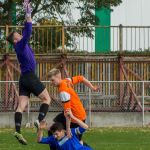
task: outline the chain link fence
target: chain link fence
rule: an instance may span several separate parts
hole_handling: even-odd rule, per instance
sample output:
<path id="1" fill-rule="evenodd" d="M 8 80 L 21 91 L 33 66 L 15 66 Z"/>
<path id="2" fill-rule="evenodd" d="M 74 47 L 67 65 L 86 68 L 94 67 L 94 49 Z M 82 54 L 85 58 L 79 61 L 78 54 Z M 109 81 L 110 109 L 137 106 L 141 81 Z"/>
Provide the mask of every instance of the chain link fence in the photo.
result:
<path id="1" fill-rule="evenodd" d="M 137 112 L 141 113 L 143 124 L 144 126 L 145 112 L 150 112 L 150 82 L 148 81 L 92 81 L 92 82 L 95 86 L 99 86 L 99 91 L 94 92 L 89 89 L 82 84 L 78 84 L 75 88 L 75 89 L 79 95 L 86 110 L 88 115 L 88 119 L 90 123 L 91 121 L 91 116 L 93 112 L 123 112 L 121 113 L 128 112 Z M 14 112 L 18 104 L 18 82 L 16 81 L 1 81 L 0 84 L 0 112 Z M 62 112 L 63 110 L 61 102 L 59 97 L 58 94 L 57 88 L 51 86 L 49 81 L 43 81 L 46 87 L 52 98 L 52 101 L 49 110 L 49 112 Z M 26 112 L 28 112 L 28 116 L 30 117 L 30 113 L 33 112 L 38 112 L 41 103 L 39 98 L 38 98 L 33 95 L 31 95 L 28 107 L 26 108 Z"/>

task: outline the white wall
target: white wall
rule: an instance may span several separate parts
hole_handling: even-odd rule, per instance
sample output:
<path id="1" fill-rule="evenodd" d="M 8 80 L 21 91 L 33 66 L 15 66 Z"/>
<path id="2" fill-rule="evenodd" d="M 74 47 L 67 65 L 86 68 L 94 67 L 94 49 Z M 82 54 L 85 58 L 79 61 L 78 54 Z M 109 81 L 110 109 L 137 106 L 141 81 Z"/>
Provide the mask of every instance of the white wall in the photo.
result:
<path id="1" fill-rule="evenodd" d="M 142 118 L 142 113 L 140 112 L 93 112 L 91 118 L 91 123 L 92 127 L 140 127 L 143 125 Z M 10 112 L 1 112 L 0 114 L 1 118 L 0 123 L 0 128 L 4 128 L 9 127 L 14 128 L 14 113 Z M 49 125 L 53 123 L 53 118 L 56 117 L 57 113 L 55 112 L 49 112 L 46 117 L 46 119 Z M 34 122 L 38 115 L 38 113 L 36 112 L 31 112 L 29 116 L 29 122 L 31 125 L 32 128 L 33 126 Z M 145 114 L 145 120 L 144 124 L 147 125 L 149 125 L 150 119 L 150 113 L 148 112 L 146 113 Z M 23 115 L 23 119 L 22 126 L 25 126 L 28 121 L 28 117 L 27 113 L 24 113 Z M 87 120 L 88 122 L 88 117 Z"/>
<path id="2" fill-rule="evenodd" d="M 121 0 L 124 2 L 121 5 L 114 8 L 113 7 L 114 11 L 112 13 L 112 17 L 111 19 L 112 25 L 118 25 L 120 24 L 133 26 L 136 25 L 150 26 L 150 19 L 149 15 L 150 11 L 150 0 Z"/>

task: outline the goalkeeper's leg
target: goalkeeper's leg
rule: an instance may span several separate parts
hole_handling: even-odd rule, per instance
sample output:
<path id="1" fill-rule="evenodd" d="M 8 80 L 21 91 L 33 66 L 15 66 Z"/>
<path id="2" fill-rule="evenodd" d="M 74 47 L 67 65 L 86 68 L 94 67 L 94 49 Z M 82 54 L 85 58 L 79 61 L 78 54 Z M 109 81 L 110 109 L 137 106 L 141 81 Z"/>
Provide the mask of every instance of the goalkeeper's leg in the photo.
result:
<path id="1" fill-rule="evenodd" d="M 19 104 L 17 109 L 15 113 L 15 125 L 16 133 L 15 131 L 14 135 L 19 142 L 24 145 L 27 145 L 27 141 L 26 140 L 21 133 L 21 129 L 22 115 L 23 112 L 28 103 L 29 97 L 27 96 L 19 96 Z"/>
<path id="2" fill-rule="evenodd" d="M 40 94 L 35 94 L 41 99 L 42 103 L 40 107 L 38 118 L 34 123 L 34 124 L 37 128 L 38 130 L 40 122 L 45 119 L 47 113 L 49 109 L 49 105 L 51 101 L 51 99 L 47 90 L 41 83 L 39 80 L 39 84 L 37 81 L 37 85 L 39 85 L 38 88 L 39 86 L 39 90 L 36 88 L 35 87 L 36 90 L 34 91 L 38 90 L 36 91 L 43 91 L 41 92 L 36 92 Z"/>

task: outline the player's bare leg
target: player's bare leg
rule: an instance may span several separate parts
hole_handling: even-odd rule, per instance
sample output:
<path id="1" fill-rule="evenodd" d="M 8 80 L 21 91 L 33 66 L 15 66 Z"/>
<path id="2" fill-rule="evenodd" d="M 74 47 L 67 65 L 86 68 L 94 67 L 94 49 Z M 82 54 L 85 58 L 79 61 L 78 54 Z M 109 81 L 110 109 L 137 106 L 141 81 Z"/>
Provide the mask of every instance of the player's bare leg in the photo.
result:
<path id="1" fill-rule="evenodd" d="M 42 103 L 40 107 L 39 113 L 38 120 L 35 121 L 34 124 L 37 128 L 38 130 L 41 121 L 44 119 L 48 111 L 49 105 L 51 101 L 51 99 L 47 90 L 48 89 L 44 89 L 41 94 L 40 93 L 38 97 L 41 99 Z"/>
<path id="2" fill-rule="evenodd" d="M 14 135 L 21 144 L 26 145 L 27 145 L 27 141 L 26 140 L 21 133 L 21 126 L 22 118 L 22 114 L 25 109 L 26 105 L 27 106 L 29 98 L 28 96 L 19 96 L 19 104 L 17 109 L 15 113 L 15 127 L 16 131 Z"/>

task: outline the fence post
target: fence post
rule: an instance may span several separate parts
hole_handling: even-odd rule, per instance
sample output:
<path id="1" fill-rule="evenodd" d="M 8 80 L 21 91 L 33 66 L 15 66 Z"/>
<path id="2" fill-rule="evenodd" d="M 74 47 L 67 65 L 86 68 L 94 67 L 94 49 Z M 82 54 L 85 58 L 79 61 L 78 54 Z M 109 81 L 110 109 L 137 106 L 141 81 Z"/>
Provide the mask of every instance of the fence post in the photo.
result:
<path id="1" fill-rule="evenodd" d="M 144 100 L 144 94 L 145 96 L 144 91 L 144 80 L 142 83 L 142 125 L 144 128 L 145 124 L 145 113 Z"/>
<path id="2" fill-rule="evenodd" d="M 62 26 L 62 50 L 63 54 L 65 50 L 65 28 L 66 27 Z"/>
<path id="3" fill-rule="evenodd" d="M 92 122 L 91 117 L 91 90 L 89 88 L 89 96 L 88 94 L 89 100 L 89 107 L 88 111 L 89 123 L 88 122 L 90 128 L 92 125 L 92 124 L 91 120 Z"/>
<path id="4" fill-rule="evenodd" d="M 119 53 L 122 54 L 123 52 L 123 27 L 121 23 L 119 26 Z"/>
<path id="5" fill-rule="evenodd" d="M 28 123 L 30 123 L 30 101 L 28 99 Z"/>
<path id="6" fill-rule="evenodd" d="M 121 67 L 123 60 L 122 54 L 123 52 L 123 27 L 121 23 L 119 26 L 119 56 L 120 54 L 119 59 L 119 73 L 120 81 L 121 81 L 125 80 L 122 78 L 124 77 Z M 119 104 L 122 105 L 122 98 L 123 94 L 124 84 L 122 83 L 120 83 L 120 99 Z"/>
<path id="7" fill-rule="evenodd" d="M 120 82 L 119 85 L 119 104 L 121 107 L 123 100 L 124 86 L 125 85 L 124 82 Z M 124 81 L 124 75 L 122 69 L 122 62 L 124 61 L 122 56 L 119 56 L 118 60 L 119 58 L 119 81 Z"/>
<path id="8" fill-rule="evenodd" d="M 6 25 L 6 38 L 8 36 L 9 32 L 9 27 L 10 26 Z M 9 47 L 8 46 L 9 44 L 7 40 L 6 42 L 6 53 L 10 52 L 9 51 Z"/>

